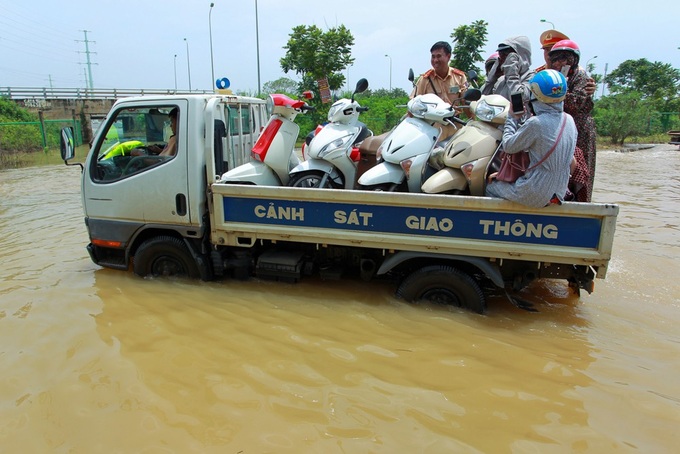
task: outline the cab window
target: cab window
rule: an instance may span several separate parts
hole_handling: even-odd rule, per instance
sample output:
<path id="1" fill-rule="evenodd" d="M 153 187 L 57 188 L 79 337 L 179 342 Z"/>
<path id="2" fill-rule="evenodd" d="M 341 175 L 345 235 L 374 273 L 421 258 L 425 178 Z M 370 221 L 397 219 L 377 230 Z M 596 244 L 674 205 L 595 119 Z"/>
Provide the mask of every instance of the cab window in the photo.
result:
<path id="1" fill-rule="evenodd" d="M 92 173 L 94 181 L 106 182 L 118 180 L 150 169 L 172 159 L 176 151 L 176 146 L 172 149 L 175 142 L 173 127 L 173 117 L 178 118 L 180 113 L 176 106 L 154 106 L 121 109 L 114 113 L 114 117 L 106 124 L 105 134 L 99 135 L 100 139 L 93 150 L 97 155 L 91 164 L 97 168 Z"/>

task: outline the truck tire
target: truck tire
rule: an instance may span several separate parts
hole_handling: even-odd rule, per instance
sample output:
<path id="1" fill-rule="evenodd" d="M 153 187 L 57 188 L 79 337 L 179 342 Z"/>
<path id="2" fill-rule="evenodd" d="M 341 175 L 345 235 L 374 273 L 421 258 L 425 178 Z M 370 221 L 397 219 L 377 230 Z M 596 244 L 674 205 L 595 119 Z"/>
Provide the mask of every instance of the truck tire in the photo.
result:
<path id="1" fill-rule="evenodd" d="M 288 186 L 292 187 L 315 188 L 339 188 L 327 174 L 323 172 L 314 171 L 310 172 L 302 172 L 292 177 L 288 185 Z"/>
<path id="2" fill-rule="evenodd" d="M 446 304 L 464 308 L 481 314 L 486 311 L 486 303 L 484 294 L 477 282 L 470 276 L 450 266 L 434 265 L 421 268 L 409 275 L 397 289 L 397 296 L 411 302 L 416 302 L 425 300 L 441 304 Z"/>
<path id="3" fill-rule="evenodd" d="M 183 276 L 192 278 L 196 278 L 200 277 L 200 272 L 196 263 L 189 250 L 182 240 L 169 236 L 160 236 L 148 240 L 141 244 L 136 253 L 133 260 L 133 267 L 135 274 L 143 277 L 148 275 L 157 276 Z"/>

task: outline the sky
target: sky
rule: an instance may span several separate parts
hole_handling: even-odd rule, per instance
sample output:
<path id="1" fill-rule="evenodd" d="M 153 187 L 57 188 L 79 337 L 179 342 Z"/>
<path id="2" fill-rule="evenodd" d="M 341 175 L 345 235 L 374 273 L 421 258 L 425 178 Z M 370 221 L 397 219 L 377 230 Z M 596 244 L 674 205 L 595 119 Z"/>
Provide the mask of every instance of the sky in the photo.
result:
<path id="1" fill-rule="evenodd" d="M 530 37 L 533 52 L 532 67 L 543 64 L 539 35 L 553 26 L 577 42 L 582 52 L 581 63 L 592 62 L 596 74 L 609 73 L 624 61 L 644 58 L 680 67 L 680 2 L 664 0 L 628 1 L 573 0 L 565 2 L 527 0 L 516 2 L 493 0 L 477 3 L 442 1 L 426 7 L 412 0 L 350 0 L 323 2 L 304 0 L 217 0 L 213 2 L 200 0 L 117 0 L 113 3 L 90 0 L 34 0 L 27 2 L 0 0 L 0 87 L 24 87 L 85 88 L 87 81 L 89 57 L 94 89 L 190 89 L 210 90 L 214 88 L 213 71 L 216 79 L 229 78 L 232 90 L 254 94 L 267 82 L 283 77 L 300 80 L 294 72 L 284 73 L 279 65 L 292 30 L 297 25 L 315 25 L 324 30 L 344 24 L 354 36 L 352 51 L 355 62 L 344 74 L 353 88 L 359 78 L 366 77 L 370 88 L 401 88 L 410 92 L 409 67 L 419 74 L 430 68 L 430 46 L 438 40 L 450 41 L 455 28 L 481 20 L 487 21 L 487 43 L 482 53 L 486 57 L 495 51 L 498 44 L 507 37 L 522 35 Z"/>

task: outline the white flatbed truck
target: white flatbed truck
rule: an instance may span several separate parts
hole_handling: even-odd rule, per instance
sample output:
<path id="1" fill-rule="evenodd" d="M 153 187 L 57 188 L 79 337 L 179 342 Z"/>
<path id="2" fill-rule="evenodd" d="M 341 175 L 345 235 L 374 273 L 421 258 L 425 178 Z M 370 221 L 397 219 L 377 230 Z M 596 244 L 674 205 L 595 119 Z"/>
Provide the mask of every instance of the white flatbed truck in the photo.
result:
<path id="1" fill-rule="evenodd" d="M 137 275 L 184 275 L 205 279 L 254 277 L 295 281 L 312 274 L 327 278 L 394 279 L 398 296 L 410 301 L 427 300 L 457 305 L 482 313 L 486 310 L 484 287 L 488 285 L 507 290 L 519 290 L 536 278 L 566 279 L 575 290 L 592 291 L 595 278 L 605 278 L 611 256 L 618 206 L 609 204 L 567 203 L 534 209 L 496 198 L 261 186 L 220 183 L 221 175 L 228 169 L 245 161 L 265 121 L 264 100 L 217 94 L 213 95 L 145 96 L 118 100 L 97 132 L 82 172 L 82 200 L 90 242 L 87 248 L 95 264 L 126 271 L 131 265 Z M 148 144 L 167 141 L 168 131 L 162 120 L 173 107 L 179 110 L 175 156 L 133 156 L 115 147 L 127 144 L 143 150 Z M 71 129 L 62 132 L 62 155 L 67 162 L 74 154 Z"/>

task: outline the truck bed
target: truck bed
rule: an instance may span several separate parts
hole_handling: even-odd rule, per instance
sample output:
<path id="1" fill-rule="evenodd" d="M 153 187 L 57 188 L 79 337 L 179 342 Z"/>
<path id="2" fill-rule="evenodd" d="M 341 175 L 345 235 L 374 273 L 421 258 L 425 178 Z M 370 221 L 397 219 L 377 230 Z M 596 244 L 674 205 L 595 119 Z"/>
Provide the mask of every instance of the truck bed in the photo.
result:
<path id="1" fill-rule="evenodd" d="M 481 197 L 278 187 L 212 184 L 212 202 L 215 215 L 211 235 L 214 244 L 249 247 L 259 240 L 290 241 L 363 247 L 395 251 L 415 251 L 478 257 L 592 266 L 598 278 L 604 278 L 611 255 L 618 205 L 571 202 L 535 209 L 500 199 Z"/>

